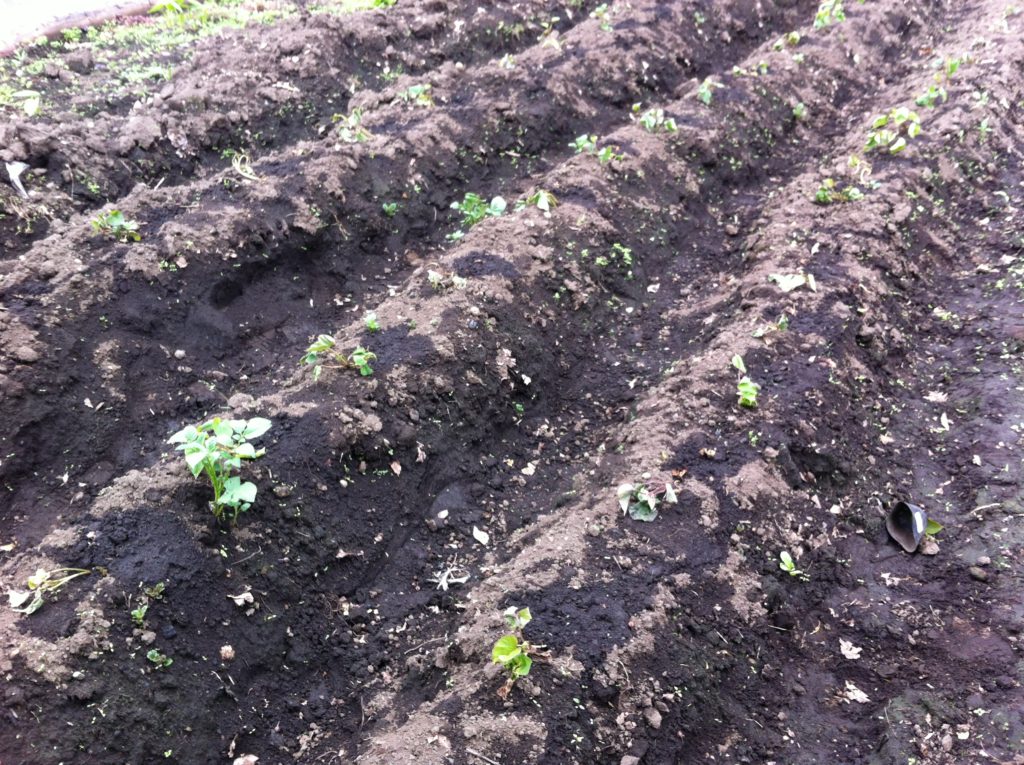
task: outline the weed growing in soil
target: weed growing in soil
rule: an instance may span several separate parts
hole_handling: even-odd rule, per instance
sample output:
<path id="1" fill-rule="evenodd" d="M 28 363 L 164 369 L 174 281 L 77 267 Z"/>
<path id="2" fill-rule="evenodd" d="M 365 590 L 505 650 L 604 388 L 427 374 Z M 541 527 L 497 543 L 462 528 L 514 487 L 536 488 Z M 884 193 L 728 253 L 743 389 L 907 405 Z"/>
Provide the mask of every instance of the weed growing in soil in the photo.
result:
<path id="1" fill-rule="evenodd" d="M 451 208 L 462 213 L 463 218 L 460 229 L 448 235 L 448 239 L 454 241 L 462 238 L 467 230 L 487 217 L 499 217 L 504 213 L 507 207 L 506 201 L 500 196 L 494 196 L 488 204 L 483 198 L 473 192 L 467 192 L 461 202 L 456 201 L 451 204 Z"/>
<path id="2" fill-rule="evenodd" d="M 671 481 L 652 481 L 649 474 L 645 474 L 641 483 L 625 483 L 618 486 L 616 491 L 619 504 L 623 512 L 635 520 L 650 522 L 654 521 L 658 515 L 657 507 L 662 502 L 669 504 L 676 504 L 678 499 Z"/>
<path id="3" fill-rule="evenodd" d="M 319 380 L 325 365 L 325 360 L 334 361 L 333 368 L 356 367 L 362 376 L 369 376 L 373 374 L 370 363 L 376 359 L 376 355 L 362 346 L 355 348 L 351 354 L 347 356 L 335 350 L 336 340 L 332 335 L 322 334 L 306 349 L 306 352 L 300 360 L 300 364 L 307 364 L 314 367 L 314 380 Z M 372 321 L 376 324 L 376 314 L 369 314 L 367 320 L 372 316 Z M 367 321 L 367 328 L 370 329 L 370 325 Z"/>
<path id="4" fill-rule="evenodd" d="M 739 378 L 737 384 L 737 388 L 738 402 L 741 406 L 749 408 L 756 408 L 758 395 L 760 390 L 760 385 L 752 381 L 747 374 L 747 370 L 743 358 L 737 354 L 732 357 L 732 366 L 739 372 Z"/>
<path id="5" fill-rule="evenodd" d="M 814 199 L 815 203 L 821 205 L 828 205 L 837 202 L 852 202 L 863 199 L 863 193 L 855 186 L 844 186 L 841 190 L 838 186 L 835 180 L 831 178 L 826 178 L 822 182 L 815 194 Z"/>
<path id="6" fill-rule="evenodd" d="M 398 211 L 399 207 L 398 202 L 386 202 L 382 204 L 382 210 L 385 216 L 389 218 L 394 218 Z"/>
<path id="7" fill-rule="evenodd" d="M 365 326 L 368 331 L 374 333 L 379 332 L 381 328 L 375 312 L 370 312 L 365 315 L 363 320 Z"/>
<path id="8" fill-rule="evenodd" d="M 230 512 L 230 521 L 235 522 L 239 513 L 247 511 L 255 500 L 257 488 L 252 482 L 242 482 L 239 476 L 231 474 L 241 468 L 242 460 L 252 460 L 264 455 L 265 449 L 256 450 L 250 441 L 261 436 L 269 430 L 272 424 L 270 420 L 258 417 L 247 420 L 226 420 L 216 417 L 197 426 L 189 426 L 174 434 L 168 441 L 184 452 L 185 461 L 195 478 L 204 472 L 213 486 L 214 499 L 210 506 L 217 519 L 221 520 L 226 512 Z"/>
<path id="9" fill-rule="evenodd" d="M 39 568 L 33 575 L 29 576 L 26 583 L 27 589 L 19 591 L 12 591 L 8 593 L 10 607 L 18 613 L 31 614 L 39 610 L 43 605 L 48 594 L 55 594 L 69 582 L 77 577 L 90 574 L 90 570 L 74 568 L 60 568 L 49 570 Z"/>
<path id="10" fill-rule="evenodd" d="M 781 551 L 779 555 L 780 560 L 779 565 L 780 569 L 788 573 L 791 577 L 796 577 L 805 582 L 809 581 L 810 577 L 803 571 L 797 568 L 793 559 L 788 551 Z"/>
<path id="11" fill-rule="evenodd" d="M 355 108 L 348 116 L 337 114 L 332 115 L 332 122 L 340 123 L 338 126 L 339 137 L 346 143 L 358 143 L 367 141 L 373 136 L 362 124 L 363 110 L 359 108 Z"/>
<path id="12" fill-rule="evenodd" d="M 529 675 L 533 661 L 531 656 L 539 646 L 533 646 L 523 638 L 523 629 L 533 619 L 529 608 L 517 609 L 511 606 L 502 614 L 511 632 L 498 639 L 492 649 L 492 662 L 499 664 L 509 672 L 509 677 L 499 693 L 502 698 L 507 697 L 517 679 Z"/>
<path id="13" fill-rule="evenodd" d="M 907 138 L 916 138 L 921 132 L 920 117 L 916 112 L 905 107 L 896 107 L 887 114 L 877 117 L 872 124 L 872 128 L 868 134 L 868 140 L 865 146 L 865 152 L 884 147 L 893 154 L 903 151 L 907 146 Z"/>
<path id="14" fill-rule="evenodd" d="M 93 230 L 109 238 L 124 242 L 141 240 L 141 236 L 138 231 L 139 225 L 137 221 L 126 219 L 122 212 L 116 209 L 100 213 L 91 220 Z"/>
<path id="15" fill-rule="evenodd" d="M 147 652 L 146 657 L 150 662 L 154 664 L 156 669 L 162 669 L 171 666 L 173 663 L 173 659 L 164 654 L 157 649 L 152 649 Z"/>
<path id="16" fill-rule="evenodd" d="M 798 102 L 793 106 L 792 111 L 793 115 L 796 120 L 801 122 L 806 121 L 808 114 L 807 108 L 803 102 Z"/>

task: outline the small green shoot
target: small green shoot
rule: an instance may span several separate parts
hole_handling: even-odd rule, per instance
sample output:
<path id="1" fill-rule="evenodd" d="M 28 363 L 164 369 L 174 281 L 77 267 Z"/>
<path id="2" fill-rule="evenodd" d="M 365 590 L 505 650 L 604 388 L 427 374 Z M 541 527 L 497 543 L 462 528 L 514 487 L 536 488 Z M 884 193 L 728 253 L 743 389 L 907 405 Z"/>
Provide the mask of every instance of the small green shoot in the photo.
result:
<path id="1" fill-rule="evenodd" d="M 29 576 L 26 583 L 27 589 L 22 591 L 10 591 L 8 595 L 10 607 L 16 612 L 28 615 L 36 612 L 43 606 L 47 595 L 56 593 L 72 580 L 80 576 L 87 575 L 91 572 L 85 569 L 71 568 L 59 568 L 51 570 L 40 568 L 33 575 Z"/>
<path id="2" fill-rule="evenodd" d="M 500 665 L 508 671 L 509 676 L 504 686 L 499 691 L 499 696 L 506 698 L 517 680 L 528 675 L 532 667 L 533 661 L 531 654 L 536 654 L 536 649 L 543 646 L 533 646 L 523 638 L 523 630 L 532 619 L 529 608 L 510 607 L 503 612 L 504 619 L 511 632 L 498 639 L 492 649 L 492 662 Z"/>
<path id="3" fill-rule="evenodd" d="M 547 215 L 553 208 L 557 206 L 558 202 L 554 194 L 546 190 L 540 189 L 528 196 L 525 201 L 521 200 L 516 203 L 515 210 L 517 212 L 529 206 L 535 206 Z"/>
<path id="4" fill-rule="evenodd" d="M 448 240 L 457 240 L 465 236 L 465 231 L 472 227 L 487 217 L 500 217 L 506 210 L 507 204 L 504 198 L 500 196 L 493 197 L 489 203 L 475 193 L 467 192 L 462 201 L 451 202 L 450 208 L 462 213 L 461 228 L 448 236 Z"/>
<path id="5" fill-rule="evenodd" d="M 737 354 L 732 357 L 732 366 L 738 371 L 739 375 L 737 386 L 738 403 L 742 406 L 748 408 L 756 408 L 758 395 L 760 390 L 760 385 L 752 381 L 747 374 L 747 370 L 743 358 Z"/>
<path id="6" fill-rule="evenodd" d="M 575 138 L 573 142 L 569 144 L 569 148 L 574 148 L 576 154 L 585 153 L 592 153 L 596 152 L 596 148 L 597 136 L 584 134 Z"/>
<path id="7" fill-rule="evenodd" d="M 800 122 L 806 121 L 808 117 L 808 110 L 806 106 L 803 102 L 797 102 L 792 109 L 792 113 L 795 119 Z"/>
<path id="8" fill-rule="evenodd" d="M 606 146 L 597 152 L 597 158 L 601 164 L 606 164 L 613 161 L 621 161 L 625 159 L 625 154 L 618 152 L 619 146 Z"/>
<path id="9" fill-rule="evenodd" d="M 394 218 L 398 211 L 399 207 L 398 202 L 386 202 L 382 204 L 382 209 L 385 216 L 389 218 Z"/>
<path id="10" fill-rule="evenodd" d="M 270 420 L 258 417 L 247 420 L 226 420 L 216 417 L 196 426 L 190 425 L 171 436 L 167 443 L 177 444 L 176 449 L 183 451 L 186 463 L 195 478 L 204 473 L 210 481 L 214 492 L 214 498 L 210 506 L 216 518 L 221 521 L 227 513 L 232 522 L 236 521 L 239 513 L 247 511 L 255 500 L 258 488 L 252 482 L 242 482 L 239 476 L 232 474 L 241 468 L 242 460 L 254 460 L 265 454 L 265 449 L 256 450 L 250 441 L 265 434 L 272 425 Z"/>
<path id="11" fill-rule="evenodd" d="M 651 133 L 663 132 L 670 133 L 676 133 L 678 129 L 675 120 L 670 117 L 666 117 L 663 109 L 658 108 L 645 111 L 637 120 L 644 129 Z M 635 104 L 633 108 L 634 112 L 639 110 L 639 104 Z"/>
<path id="12" fill-rule="evenodd" d="M 908 143 L 907 139 L 913 139 L 920 135 L 921 131 L 920 116 L 914 111 L 902 106 L 893 109 L 888 113 L 877 117 L 872 124 L 865 147 L 865 151 L 870 151 L 881 148 L 887 148 L 890 154 L 895 154 L 901 152 L 907 147 Z"/>
<path id="13" fill-rule="evenodd" d="M 779 555 L 779 568 L 783 571 L 787 572 L 791 577 L 796 577 L 805 582 L 809 581 L 810 577 L 803 571 L 797 568 L 795 563 L 788 551 L 781 551 Z"/>
<path id="14" fill-rule="evenodd" d="M 698 100 L 706 106 L 710 106 L 713 99 L 713 88 L 721 88 L 725 86 L 709 78 L 707 78 L 698 85 L 697 96 Z"/>
<path id="15" fill-rule="evenodd" d="M 413 85 L 398 94 L 398 96 L 403 102 L 422 107 L 433 107 L 435 104 L 432 94 L 432 85 L 428 83 Z"/>
<path id="16" fill-rule="evenodd" d="M 307 348 L 299 363 L 313 366 L 314 381 L 319 380 L 323 369 L 329 361 L 334 363 L 329 365 L 330 368 L 342 368 L 353 367 L 357 369 L 363 377 L 374 374 L 370 364 L 377 358 L 375 354 L 361 346 L 356 347 L 351 354 L 347 356 L 336 350 L 336 340 L 332 335 L 321 334 Z M 372 315 L 375 323 L 376 316 Z"/>
<path id="17" fill-rule="evenodd" d="M 348 357 L 348 363 L 356 368 L 359 372 L 361 376 L 372 376 L 373 370 L 369 364 L 377 359 L 376 354 L 359 345 Z"/>
<path id="18" fill-rule="evenodd" d="M 150 662 L 154 664 L 156 669 L 163 669 L 173 665 L 173 659 L 164 654 L 157 649 L 151 649 L 146 653 L 146 657 Z"/>
<path id="19" fill-rule="evenodd" d="M 843 0 L 824 0 L 820 4 L 814 19 L 813 25 L 816 30 L 842 22 L 846 19 Z"/>
<path id="20" fill-rule="evenodd" d="M 370 132 L 362 126 L 363 110 L 359 108 L 355 108 L 349 115 L 332 114 L 332 122 L 340 123 L 338 129 L 339 136 L 344 143 L 359 143 L 368 141 L 372 136 Z"/>
<path id="21" fill-rule="evenodd" d="M 140 241 L 139 226 L 138 222 L 127 219 L 121 211 L 114 209 L 99 214 L 91 220 L 93 230 L 107 237 L 121 242 Z"/>
<path id="22" fill-rule="evenodd" d="M 845 185 L 840 189 L 835 180 L 831 178 L 825 178 L 814 195 L 814 203 L 821 205 L 827 205 L 839 202 L 854 202 L 863 199 L 864 195 L 857 186 Z"/>
<path id="23" fill-rule="evenodd" d="M 678 500 L 672 481 L 651 481 L 647 473 L 645 480 L 639 483 L 624 483 L 618 486 L 616 492 L 618 501 L 623 514 L 628 514 L 632 519 L 645 522 L 652 522 L 657 518 L 658 514 L 657 506 L 662 502 L 666 504 L 676 504 Z"/>
<path id="24" fill-rule="evenodd" d="M 381 328 L 377 316 L 375 312 L 369 312 L 363 317 L 364 324 L 367 330 L 372 333 L 380 332 Z"/>
<path id="25" fill-rule="evenodd" d="M 138 627 L 143 627 L 146 615 L 148 611 L 149 605 L 148 603 L 144 603 L 130 611 L 131 621 Z"/>

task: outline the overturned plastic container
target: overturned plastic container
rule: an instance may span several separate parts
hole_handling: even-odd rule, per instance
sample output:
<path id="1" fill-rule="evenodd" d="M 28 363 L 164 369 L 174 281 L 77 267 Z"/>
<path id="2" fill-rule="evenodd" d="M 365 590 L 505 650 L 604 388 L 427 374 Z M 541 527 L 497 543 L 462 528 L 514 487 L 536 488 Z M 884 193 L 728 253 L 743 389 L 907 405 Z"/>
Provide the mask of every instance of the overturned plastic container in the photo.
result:
<path id="1" fill-rule="evenodd" d="M 895 505 L 886 518 L 886 528 L 890 536 L 905 550 L 910 553 L 915 552 L 925 537 L 928 524 L 928 517 L 926 512 L 918 506 L 901 501 Z"/>

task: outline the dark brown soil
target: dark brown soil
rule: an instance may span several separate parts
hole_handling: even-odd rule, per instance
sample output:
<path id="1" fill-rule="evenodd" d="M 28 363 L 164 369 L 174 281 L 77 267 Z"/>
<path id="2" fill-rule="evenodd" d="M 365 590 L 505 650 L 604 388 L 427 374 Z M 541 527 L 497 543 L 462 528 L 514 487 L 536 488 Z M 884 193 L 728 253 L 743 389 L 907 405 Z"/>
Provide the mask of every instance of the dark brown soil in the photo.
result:
<path id="1" fill-rule="evenodd" d="M 0 611 L 0 764 L 230 763 L 251 753 L 267 763 L 453 764 L 1024 763 L 1024 488 L 1024 175 L 1021 167 L 1024 18 L 996 2 L 847 3 L 845 20 L 815 29 L 818 2 L 480 2 L 401 0 L 393 8 L 340 15 L 294 11 L 271 26 L 249 25 L 159 55 L 174 75 L 142 92 L 110 90 L 118 65 L 87 41 L 24 49 L 21 78 L 45 95 L 39 116 L 2 106 L 0 160 L 26 163 L 27 201 L 0 183 L 0 583 L 17 591 L 38 568 L 89 568 L 32 615 Z M 272 419 L 265 456 L 245 469 L 260 495 L 232 528 L 208 512 L 209 487 L 193 479 L 165 440 L 179 428 L 217 414 Z M 509 605 L 532 609 L 525 637 L 547 650 L 506 698 L 490 653 Z M 884 512 L 901 498 L 918 503 L 943 525 L 933 555 L 904 553 L 885 534 Z M 297 359 L 321 332 L 377 353 L 373 376 L 331 368 L 317 381 Z M 620 513 L 615 487 L 646 475 L 674 483 L 680 501 L 646 524 Z M 922 131 L 900 154 L 863 150 L 874 119 L 900 105 L 918 110 Z M 460 217 L 449 206 L 469 192 L 510 202 L 453 241 Z M 141 242 L 118 243 L 93 232 L 90 219 L 113 207 L 140 224 Z M 756 409 L 737 405 L 735 354 L 761 388 Z M 864 192 L 855 202 L 814 203 L 826 177 Z M 345 143 L 337 119 L 359 110 L 367 141 Z M 623 156 L 606 163 L 571 146 L 583 134 Z M 514 206 L 541 189 L 558 199 L 550 213 Z M 678 128 L 646 130 L 639 116 L 656 107 Z M 805 273 L 814 281 L 786 292 L 773 276 Z M 946 89 L 932 108 L 913 103 L 930 85 Z M 130 615 L 162 581 L 140 627 Z M 429 83 L 429 105 L 401 95 Z M 252 174 L 240 175 L 229 157 L 249 155 Z M 145 657 L 153 647 L 174 661 L 160 669 Z M 439 588 L 446 568 L 469 579 Z M 786 551 L 805 577 L 779 568 Z"/>

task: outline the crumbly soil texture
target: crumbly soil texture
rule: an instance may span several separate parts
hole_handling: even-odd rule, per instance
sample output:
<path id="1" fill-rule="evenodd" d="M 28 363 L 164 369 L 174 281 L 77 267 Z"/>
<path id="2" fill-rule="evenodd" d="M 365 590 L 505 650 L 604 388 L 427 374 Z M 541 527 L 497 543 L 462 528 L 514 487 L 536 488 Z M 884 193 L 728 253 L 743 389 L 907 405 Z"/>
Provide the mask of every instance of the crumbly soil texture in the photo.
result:
<path id="1" fill-rule="evenodd" d="M 6 765 L 272 763 L 403 765 L 770 763 L 1024 763 L 1024 212 L 1024 15 L 1002 1 L 749 0 L 401 0 L 387 8 L 236 2 L 132 20 L 23 47 L 0 65 L 0 587 L 23 592 L 38 570 L 83 569 L 28 614 L 0 608 L 0 760 Z M 209 483 L 193 479 L 168 437 L 212 416 L 271 419 L 264 455 L 241 468 L 259 494 L 233 525 L 213 518 Z M 530 673 L 511 684 L 491 653 L 508 607 L 529 608 Z M 887 536 L 885 515 L 903 499 L 942 526 L 911 555 Z M 328 332 L 344 358 L 360 346 L 375 353 L 368 376 L 346 363 L 300 364 L 308 344 Z M 618 486 L 629 483 L 663 493 L 656 516 L 619 508 Z M 138 239 L 91 225 L 115 210 L 137 225 Z M 491 207 L 477 222 L 451 206 L 470 193 Z"/>

